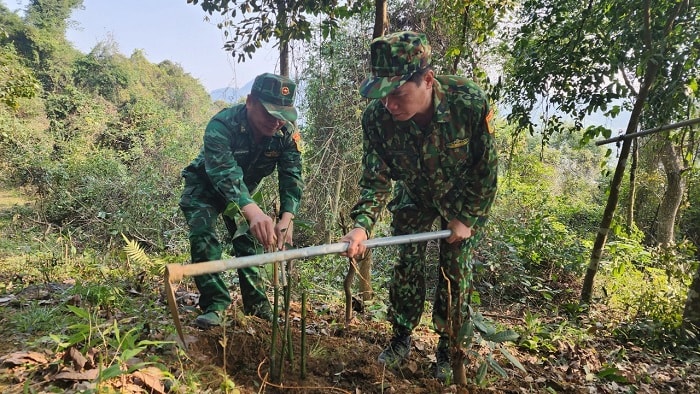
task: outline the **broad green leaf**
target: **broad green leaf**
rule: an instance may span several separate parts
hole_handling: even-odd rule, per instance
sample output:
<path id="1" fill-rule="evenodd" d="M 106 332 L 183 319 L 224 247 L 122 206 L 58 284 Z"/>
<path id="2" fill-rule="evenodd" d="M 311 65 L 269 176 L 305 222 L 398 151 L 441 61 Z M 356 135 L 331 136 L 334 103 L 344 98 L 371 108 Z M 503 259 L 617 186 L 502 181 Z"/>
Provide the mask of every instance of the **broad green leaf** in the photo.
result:
<path id="1" fill-rule="evenodd" d="M 519 361 L 519 360 L 512 355 L 507 349 L 502 346 L 500 347 L 499 348 L 500 352 L 509 360 L 512 365 L 524 372 L 527 372 L 524 367 Z"/>
<path id="2" fill-rule="evenodd" d="M 77 307 L 72 305 L 67 305 L 67 307 L 72 313 L 81 318 L 88 320 L 90 320 L 90 315 L 88 311 L 82 308 Z"/>
<path id="3" fill-rule="evenodd" d="M 483 382 L 487 372 L 488 368 L 488 364 L 485 360 L 484 362 L 482 362 L 477 371 L 476 376 L 476 380 L 477 384 L 481 384 Z"/>
<path id="4" fill-rule="evenodd" d="M 493 357 L 491 354 L 487 357 L 487 361 L 493 370 L 498 373 L 498 374 L 504 378 L 507 378 L 508 376 L 506 372 L 498 363 Z"/>
<path id="5" fill-rule="evenodd" d="M 508 341 L 513 342 L 517 340 L 519 336 L 515 331 L 509 329 L 507 330 L 501 331 L 485 337 L 486 340 L 492 341 L 498 343 L 506 342 Z"/>
<path id="6" fill-rule="evenodd" d="M 101 381 L 109 380 L 110 379 L 121 375 L 123 372 L 121 369 L 120 365 L 116 364 L 115 364 L 101 371 L 101 372 L 98 379 Z"/>

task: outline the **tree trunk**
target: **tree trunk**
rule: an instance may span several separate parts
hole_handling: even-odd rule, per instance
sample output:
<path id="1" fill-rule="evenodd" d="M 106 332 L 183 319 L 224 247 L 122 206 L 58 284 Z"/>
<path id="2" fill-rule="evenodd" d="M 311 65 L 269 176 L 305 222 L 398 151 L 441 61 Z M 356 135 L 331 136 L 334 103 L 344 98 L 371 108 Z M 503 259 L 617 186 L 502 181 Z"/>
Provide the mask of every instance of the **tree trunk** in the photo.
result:
<path id="1" fill-rule="evenodd" d="M 288 40 L 280 40 L 280 75 L 284 76 L 289 77 L 289 44 Z M 277 1 L 278 12 L 277 17 L 278 21 L 278 25 L 284 29 L 287 25 L 287 14 L 286 1 L 282 0 Z"/>
<path id="2" fill-rule="evenodd" d="M 667 187 L 661 202 L 657 219 L 657 241 L 659 245 L 668 246 L 675 243 L 674 235 L 675 221 L 683 196 L 685 187 L 684 181 L 682 177 L 683 167 L 682 160 L 680 159 L 672 141 L 666 140 L 662 149 L 661 161 L 666 173 Z"/>
<path id="3" fill-rule="evenodd" d="M 467 5 L 464 10 L 462 17 L 462 27 L 460 41 L 460 48 L 466 48 L 467 38 L 467 33 L 469 30 L 469 16 L 470 18 L 469 9 L 469 5 Z M 458 68 L 459 62 L 462 57 L 456 55 L 452 65 L 451 74 L 456 75 L 458 74 Z M 472 70 L 474 70 L 474 66 L 472 63 Z"/>
<path id="4" fill-rule="evenodd" d="M 682 327 L 687 330 L 695 334 L 697 339 L 697 335 L 700 334 L 700 266 L 698 266 L 698 270 L 696 271 L 691 285 L 689 289 L 684 311 Z"/>
<path id="5" fill-rule="evenodd" d="M 584 280 L 581 295 L 581 302 L 585 304 L 589 304 L 592 297 L 593 283 L 595 275 L 599 269 L 599 265 L 618 201 L 620 188 L 624 173 L 627 159 L 629 155 L 632 139 L 624 139 L 618 161 L 611 184 L 608 198 L 604 212 L 593 247 L 589 263 Z M 659 66 L 653 62 L 648 62 L 643 84 L 642 85 L 637 96 L 626 130 L 626 134 L 634 133 L 637 128 L 642 111 L 644 105 L 651 87 L 658 74 Z"/>
<path id="6" fill-rule="evenodd" d="M 581 295 L 581 302 L 588 305 L 592 299 L 593 281 L 598 269 L 619 197 L 619 191 L 631 145 L 631 139 L 624 139 L 618 162 L 611 184 L 610 192 L 596 238 L 583 284 Z M 634 133 L 638 125 L 643 107 L 649 94 L 651 87 L 658 76 L 659 62 L 651 60 L 646 63 L 646 69 L 626 130 L 626 134 Z M 649 55 L 665 55 L 666 51 L 664 40 L 669 35 L 682 8 L 680 2 L 668 16 L 664 33 L 659 37 L 652 37 L 652 33 L 647 26 L 641 33 L 642 39 L 645 43 Z M 650 1 L 645 1 L 643 13 L 649 15 Z M 657 53 L 651 48 L 659 48 Z"/>
<path id="7" fill-rule="evenodd" d="M 375 0 L 375 21 L 373 33 L 373 38 L 377 38 L 384 35 L 386 30 L 388 29 L 388 25 L 387 0 Z"/>
<path id="8" fill-rule="evenodd" d="M 345 166 L 341 164 L 338 168 L 338 173 L 335 185 L 334 195 L 332 200 L 330 201 L 331 209 L 331 215 L 326 224 L 326 243 L 331 243 L 332 239 L 331 238 L 333 235 L 332 228 L 333 223 L 341 223 L 340 210 L 340 206 L 342 187 L 344 183 L 345 171 Z M 346 229 L 343 229 L 344 232 L 347 232 Z"/>
<path id="9" fill-rule="evenodd" d="M 360 281 L 359 283 L 360 295 L 363 301 L 368 301 L 373 297 L 373 293 L 371 285 L 371 278 L 372 256 L 371 250 L 367 250 L 366 254 L 359 260 L 359 273 Z M 387 30 L 389 26 L 387 7 L 387 0 L 375 0 L 375 20 L 373 34 L 373 39 L 383 36 Z"/>
<path id="10" fill-rule="evenodd" d="M 363 301 L 367 301 L 371 300 L 373 296 L 373 292 L 371 284 L 371 274 L 372 258 L 372 254 L 371 250 L 367 250 L 365 254 L 359 261 L 359 273 L 360 279 L 359 283 L 360 295 Z"/>
<path id="11" fill-rule="evenodd" d="M 634 223 L 634 214 L 636 195 L 636 175 L 639 155 L 637 139 L 636 138 L 633 140 L 632 151 L 632 161 L 630 169 L 630 189 L 628 202 L 627 219 L 626 224 L 627 234 L 630 235 L 632 234 Z"/>

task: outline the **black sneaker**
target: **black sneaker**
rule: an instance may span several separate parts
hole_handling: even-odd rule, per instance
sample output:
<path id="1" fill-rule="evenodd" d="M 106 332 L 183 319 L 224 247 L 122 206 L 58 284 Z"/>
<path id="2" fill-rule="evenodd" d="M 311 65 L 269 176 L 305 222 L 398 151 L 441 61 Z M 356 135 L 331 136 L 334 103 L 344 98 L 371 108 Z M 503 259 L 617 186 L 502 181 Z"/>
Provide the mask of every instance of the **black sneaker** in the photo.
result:
<path id="1" fill-rule="evenodd" d="M 445 338 L 440 338 L 437 348 L 436 353 L 436 361 L 435 378 L 445 383 L 449 383 L 452 379 L 453 372 L 450 360 L 449 340 Z"/>
<path id="2" fill-rule="evenodd" d="M 397 335 L 392 338 L 390 343 L 380 354 L 378 358 L 378 362 L 383 364 L 390 368 L 395 368 L 401 365 L 408 357 L 410 353 L 412 340 L 410 335 Z"/>

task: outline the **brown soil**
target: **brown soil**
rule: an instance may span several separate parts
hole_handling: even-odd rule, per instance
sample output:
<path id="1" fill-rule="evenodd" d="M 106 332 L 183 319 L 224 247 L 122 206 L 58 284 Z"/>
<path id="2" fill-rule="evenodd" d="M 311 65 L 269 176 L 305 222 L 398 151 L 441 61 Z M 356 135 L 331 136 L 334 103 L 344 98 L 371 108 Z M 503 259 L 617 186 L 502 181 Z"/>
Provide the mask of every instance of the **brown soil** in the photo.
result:
<path id="1" fill-rule="evenodd" d="M 357 314 L 347 329 L 340 323 L 344 311 L 337 310 L 321 315 L 310 312 L 307 322 L 307 349 L 306 378 L 301 378 L 299 305 L 293 305 L 292 322 L 293 361 L 285 359 L 281 378 L 276 381 L 270 378 L 270 353 L 271 323 L 259 319 L 240 316 L 225 331 L 221 328 L 205 331 L 187 326 L 188 352 L 196 365 L 202 366 L 213 361 L 216 366 L 224 367 L 240 393 L 522 393 L 614 393 L 633 392 L 635 386 L 638 393 L 691 393 L 700 390 L 700 366 L 627 344 L 618 344 L 602 337 L 590 347 L 582 348 L 564 342 L 548 356 L 528 354 L 511 346 L 509 350 L 525 367 L 527 374 L 512 366 L 502 357 L 496 357 L 509 377 L 503 378 L 491 372 L 482 388 L 472 384 L 465 388 L 444 384 L 433 378 L 434 354 L 437 337 L 431 330 L 422 326 L 414 332 L 414 341 L 409 361 L 399 370 L 387 370 L 375 360 L 389 339 L 389 328 L 386 323 L 375 322 Z M 628 384 L 597 378 L 595 374 L 613 365 L 617 375 L 626 379 Z M 610 353 L 626 352 L 626 359 L 610 365 Z M 466 372 L 471 383 L 476 374 L 478 366 L 473 359 Z M 517 319 L 504 315 L 503 323 L 512 325 Z"/>

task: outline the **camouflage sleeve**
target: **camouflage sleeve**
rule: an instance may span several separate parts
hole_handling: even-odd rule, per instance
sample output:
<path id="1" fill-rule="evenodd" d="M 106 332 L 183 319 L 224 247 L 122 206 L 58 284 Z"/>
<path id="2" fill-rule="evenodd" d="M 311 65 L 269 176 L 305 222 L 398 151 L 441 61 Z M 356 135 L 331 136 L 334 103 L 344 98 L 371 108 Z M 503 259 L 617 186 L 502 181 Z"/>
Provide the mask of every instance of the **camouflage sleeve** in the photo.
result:
<path id="1" fill-rule="evenodd" d="M 289 212 L 296 216 L 302 196 L 304 185 L 302 178 L 302 163 L 300 147 L 301 139 L 299 131 L 295 128 L 294 132 L 288 137 L 286 148 L 282 153 L 280 160 L 277 167 L 279 183 L 280 207 L 280 214 L 284 212 Z"/>
<path id="2" fill-rule="evenodd" d="M 215 189 L 224 197 L 227 202 L 235 202 L 240 208 L 254 202 L 250 195 L 249 191 L 243 180 L 243 171 L 235 159 L 231 147 L 231 142 L 232 134 L 222 122 L 216 119 L 212 119 L 207 125 L 205 130 L 203 147 L 206 172 L 210 179 Z"/>
<path id="3" fill-rule="evenodd" d="M 477 131 L 471 147 L 472 151 L 477 153 L 469 171 L 461 171 L 457 174 L 456 186 L 446 196 L 450 196 L 440 204 L 441 215 L 449 220 L 456 218 L 469 227 L 475 227 L 478 219 L 487 216 L 496 196 L 497 186 L 498 158 L 491 121 L 493 113 L 486 104 L 478 117 L 479 121 L 473 127 Z"/>
<path id="4" fill-rule="evenodd" d="M 361 190 L 359 200 L 351 211 L 350 215 L 355 224 L 355 228 L 359 227 L 364 228 L 369 237 L 381 211 L 386 205 L 391 196 L 392 186 L 389 167 L 379 155 L 376 148 L 369 137 L 370 133 L 376 133 L 377 130 L 369 127 L 366 113 L 363 119 L 363 152 L 362 164 L 363 172 L 359 184 Z"/>

